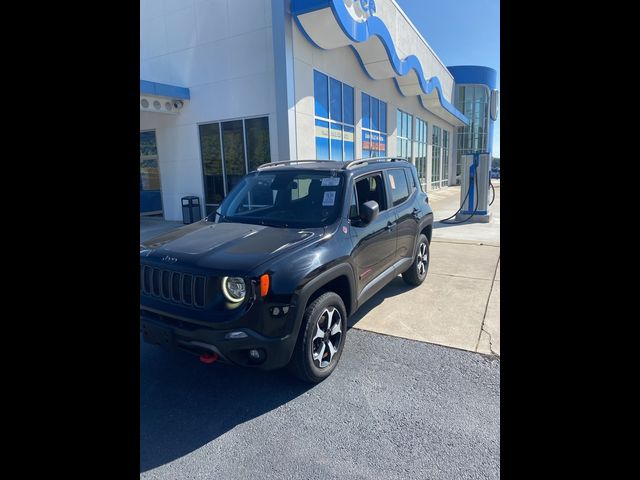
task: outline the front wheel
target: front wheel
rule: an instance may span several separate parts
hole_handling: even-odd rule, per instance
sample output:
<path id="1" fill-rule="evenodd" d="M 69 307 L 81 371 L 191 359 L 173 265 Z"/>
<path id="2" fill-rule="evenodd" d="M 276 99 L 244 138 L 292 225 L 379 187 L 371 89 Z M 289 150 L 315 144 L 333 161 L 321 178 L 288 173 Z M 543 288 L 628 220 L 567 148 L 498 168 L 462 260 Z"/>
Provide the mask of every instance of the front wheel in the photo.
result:
<path id="1" fill-rule="evenodd" d="M 290 371 L 301 380 L 310 383 L 319 383 L 331 374 L 336 367 L 344 347 L 347 323 L 346 309 L 340 296 L 333 292 L 326 292 L 313 301 L 306 309 L 303 318 L 298 339 L 289 366 Z"/>
<path id="2" fill-rule="evenodd" d="M 408 284 L 416 286 L 420 285 L 426 278 L 428 269 L 430 256 L 429 249 L 429 242 L 427 238 L 424 234 L 421 234 L 418 239 L 418 246 L 416 256 L 413 263 L 409 268 L 409 269 L 402 274 L 403 280 Z"/>

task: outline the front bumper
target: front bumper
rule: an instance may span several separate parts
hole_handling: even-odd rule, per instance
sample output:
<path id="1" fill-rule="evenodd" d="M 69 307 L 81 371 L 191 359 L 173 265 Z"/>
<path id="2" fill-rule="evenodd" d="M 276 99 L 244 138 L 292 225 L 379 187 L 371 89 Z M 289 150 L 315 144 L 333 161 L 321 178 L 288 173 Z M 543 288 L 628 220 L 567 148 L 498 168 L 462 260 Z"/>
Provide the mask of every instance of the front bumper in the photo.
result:
<path id="1" fill-rule="evenodd" d="M 146 342 L 156 344 L 170 348 L 177 348 L 198 355 L 216 353 L 220 356 L 220 360 L 231 364 L 268 370 L 284 367 L 289 362 L 297 339 L 293 332 L 282 337 L 266 337 L 249 328 L 243 327 L 224 329 L 217 329 L 173 318 L 169 316 L 141 309 L 140 318 L 140 326 L 143 337 Z M 257 361 L 248 356 L 251 349 L 256 349 L 260 351 L 262 358 Z M 243 338 L 226 338 L 230 332 L 243 332 L 247 336 Z"/>

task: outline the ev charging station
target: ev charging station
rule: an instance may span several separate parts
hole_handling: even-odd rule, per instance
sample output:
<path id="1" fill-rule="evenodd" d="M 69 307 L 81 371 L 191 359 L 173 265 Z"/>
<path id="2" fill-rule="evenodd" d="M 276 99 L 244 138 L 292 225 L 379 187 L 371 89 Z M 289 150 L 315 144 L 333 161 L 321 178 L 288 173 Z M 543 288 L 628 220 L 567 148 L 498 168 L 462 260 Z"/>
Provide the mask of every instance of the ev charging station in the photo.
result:
<path id="1" fill-rule="evenodd" d="M 456 217 L 456 221 L 463 221 L 485 223 L 490 221 L 491 215 L 489 208 L 490 168 L 492 155 L 487 152 L 476 152 L 472 154 L 461 155 L 462 164 L 461 179 L 461 208 Z"/>

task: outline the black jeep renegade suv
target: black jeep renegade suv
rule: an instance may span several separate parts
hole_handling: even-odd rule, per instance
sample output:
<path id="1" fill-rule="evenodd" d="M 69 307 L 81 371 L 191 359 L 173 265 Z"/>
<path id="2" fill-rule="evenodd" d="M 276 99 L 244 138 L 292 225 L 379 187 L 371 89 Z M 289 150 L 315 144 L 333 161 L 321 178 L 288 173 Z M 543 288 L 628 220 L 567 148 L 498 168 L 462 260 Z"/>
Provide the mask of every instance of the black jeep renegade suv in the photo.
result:
<path id="1" fill-rule="evenodd" d="M 420 285 L 427 275 L 433 215 L 413 165 L 401 159 L 385 158 L 346 162 L 326 161 L 293 161 L 268 163 L 249 174 L 236 186 L 216 211 L 206 219 L 144 242 L 140 247 L 140 318 L 143 337 L 147 342 L 181 348 L 200 355 L 203 361 L 221 360 L 239 365 L 270 369 L 288 366 L 300 379 L 316 383 L 330 375 L 340 359 L 347 331 L 347 320 L 359 307 L 399 274 L 411 285 Z"/>

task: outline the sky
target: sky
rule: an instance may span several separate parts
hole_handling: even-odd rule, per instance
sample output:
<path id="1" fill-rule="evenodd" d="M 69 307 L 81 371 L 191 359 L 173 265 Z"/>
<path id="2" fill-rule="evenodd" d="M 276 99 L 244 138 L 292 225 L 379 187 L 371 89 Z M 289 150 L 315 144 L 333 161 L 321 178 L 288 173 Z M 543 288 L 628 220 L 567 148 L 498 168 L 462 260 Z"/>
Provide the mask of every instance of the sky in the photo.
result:
<path id="1" fill-rule="evenodd" d="M 476 65 L 487 66 L 497 71 L 497 88 L 500 89 L 500 0 L 396 0 L 419 31 L 445 65 Z M 494 126 L 493 157 L 500 157 L 500 113 Z"/>

